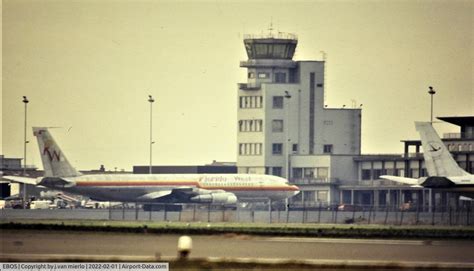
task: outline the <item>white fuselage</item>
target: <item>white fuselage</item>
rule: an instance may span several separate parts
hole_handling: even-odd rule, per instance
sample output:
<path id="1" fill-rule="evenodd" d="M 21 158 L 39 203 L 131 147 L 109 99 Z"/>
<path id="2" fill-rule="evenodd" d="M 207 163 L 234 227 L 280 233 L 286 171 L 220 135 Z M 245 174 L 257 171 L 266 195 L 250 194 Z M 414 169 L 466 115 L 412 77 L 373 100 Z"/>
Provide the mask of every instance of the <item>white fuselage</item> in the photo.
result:
<path id="1" fill-rule="evenodd" d="M 211 191 L 223 191 L 232 193 L 242 202 L 262 201 L 271 200 L 282 200 L 297 194 L 299 191 L 298 187 L 288 184 L 285 179 L 279 177 L 266 175 L 234 174 L 126 174 L 110 174 L 106 175 L 85 175 L 76 177 L 62 178 L 76 184 L 71 187 L 67 187 L 60 189 L 68 192 L 83 195 L 98 200 L 111 201 L 134 202 L 149 201 L 142 196 L 152 193 L 163 191 L 192 191 L 196 193 Z"/>

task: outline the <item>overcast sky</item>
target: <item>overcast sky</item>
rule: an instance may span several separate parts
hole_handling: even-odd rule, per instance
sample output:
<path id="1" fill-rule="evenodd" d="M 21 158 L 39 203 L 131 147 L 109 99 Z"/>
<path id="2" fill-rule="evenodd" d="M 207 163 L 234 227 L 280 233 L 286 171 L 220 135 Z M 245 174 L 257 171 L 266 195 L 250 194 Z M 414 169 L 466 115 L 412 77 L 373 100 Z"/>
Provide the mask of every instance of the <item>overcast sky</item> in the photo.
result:
<path id="1" fill-rule="evenodd" d="M 157 100 L 153 105 L 154 165 L 188 165 L 209 163 L 213 160 L 236 161 L 237 83 L 246 81 L 246 70 L 239 67 L 239 62 L 247 59 L 243 43 L 243 34 L 258 34 L 266 31 L 272 21 L 276 30 L 298 34 L 298 45 L 294 60 L 322 60 L 322 51 L 326 52 L 326 104 L 335 108 L 363 104 L 362 119 L 362 153 L 399 153 L 403 151 L 401 139 L 419 139 L 412 122 L 430 119 L 429 85 L 435 88 L 435 116 L 457 116 L 474 115 L 473 61 L 474 57 L 474 1 L 179 1 L 34 1 L 4 0 L 2 10 L 2 153 L 7 157 L 23 157 L 24 107 L 21 96 L 28 95 L 28 133 L 27 162 L 42 168 L 37 145 L 31 131 L 31 126 L 58 126 L 52 132 L 70 161 L 79 169 L 97 169 L 102 164 L 107 168 L 131 170 L 133 165 L 149 164 L 149 93 Z M 442 133 L 459 131 L 454 125 L 439 124 L 434 127 Z"/>

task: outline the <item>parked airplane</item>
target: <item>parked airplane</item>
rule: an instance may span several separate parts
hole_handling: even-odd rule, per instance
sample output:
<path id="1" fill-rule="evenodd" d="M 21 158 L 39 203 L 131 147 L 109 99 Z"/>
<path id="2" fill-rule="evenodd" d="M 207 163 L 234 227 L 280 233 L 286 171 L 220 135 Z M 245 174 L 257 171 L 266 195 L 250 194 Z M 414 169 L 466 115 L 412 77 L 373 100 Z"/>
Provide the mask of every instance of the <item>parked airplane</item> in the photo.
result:
<path id="1" fill-rule="evenodd" d="M 416 129 L 420 134 L 423 150 L 423 154 L 428 174 L 429 177 L 423 177 L 418 179 L 386 175 L 380 176 L 381 178 L 424 188 L 442 189 L 447 191 L 460 192 L 463 194 L 470 193 L 470 197 L 474 191 L 474 175 L 468 173 L 459 167 L 438 135 L 432 126 L 430 122 L 415 122 Z"/>
<path id="2" fill-rule="evenodd" d="M 213 203 L 232 204 L 237 202 L 270 201 L 284 200 L 299 193 L 299 187 L 289 184 L 285 179 L 276 176 L 247 174 L 116 174 L 84 175 L 79 172 L 69 163 L 64 154 L 54 140 L 47 128 L 36 128 L 32 129 L 38 141 L 45 173 L 43 177 L 37 179 L 14 176 L 4 176 L 3 178 L 17 182 L 37 185 L 89 197 L 94 200 L 102 201 L 184 203 Z"/>

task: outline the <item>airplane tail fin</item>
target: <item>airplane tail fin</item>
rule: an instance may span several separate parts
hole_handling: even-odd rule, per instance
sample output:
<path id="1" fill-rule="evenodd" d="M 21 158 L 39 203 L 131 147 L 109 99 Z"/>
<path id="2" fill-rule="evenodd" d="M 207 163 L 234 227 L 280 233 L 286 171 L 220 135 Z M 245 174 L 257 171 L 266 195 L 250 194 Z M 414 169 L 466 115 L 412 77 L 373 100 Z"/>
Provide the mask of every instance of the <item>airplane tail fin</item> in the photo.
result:
<path id="1" fill-rule="evenodd" d="M 39 127 L 33 127 L 33 133 L 37 138 L 41 157 L 45 173 L 44 177 L 71 177 L 83 175 L 73 167 L 72 167 L 49 132 L 47 128 Z"/>
<path id="2" fill-rule="evenodd" d="M 415 122 L 416 129 L 420 134 L 421 139 L 423 148 L 423 154 L 427 170 L 429 176 L 459 176 L 470 175 L 462 169 L 458 165 L 451 155 L 446 147 L 432 126 L 430 122 Z"/>

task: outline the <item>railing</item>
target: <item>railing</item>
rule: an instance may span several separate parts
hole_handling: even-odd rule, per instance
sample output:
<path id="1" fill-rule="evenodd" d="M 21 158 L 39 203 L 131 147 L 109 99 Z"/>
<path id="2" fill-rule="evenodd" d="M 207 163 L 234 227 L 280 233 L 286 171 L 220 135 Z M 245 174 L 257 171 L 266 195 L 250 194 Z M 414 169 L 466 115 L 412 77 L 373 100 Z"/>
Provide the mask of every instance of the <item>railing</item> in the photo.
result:
<path id="1" fill-rule="evenodd" d="M 244 39 L 272 39 L 270 38 L 277 39 L 281 39 L 296 40 L 298 39 L 296 34 L 280 32 L 275 33 L 269 32 L 271 33 L 253 34 L 245 34 L 243 35 Z"/>
<path id="2" fill-rule="evenodd" d="M 250 223 L 321 223 L 354 224 L 410 225 L 447 225 L 470 226 L 474 225 L 474 203 L 466 202 L 458 206 L 444 205 L 414 205 L 407 203 L 399 205 L 372 205 L 330 204 L 321 202 L 307 202 L 291 203 L 287 206 L 274 201 L 271 206 L 263 203 L 234 206 L 203 204 L 170 205 L 166 204 L 123 204 L 102 209 L 46 209 L 42 210 L 16 209 L 0 209 L 0 219 L 51 219 L 66 220 L 70 219 L 93 220 L 150 221 L 156 222 L 165 221 L 198 222 L 216 222 L 223 223 L 227 222 Z"/>
<path id="3" fill-rule="evenodd" d="M 474 133 L 470 132 L 465 132 L 467 133 L 447 133 L 443 134 L 443 139 L 474 139 Z"/>
<path id="4" fill-rule="evenodd" d="M 260 85 L 244 83 L 238 83 L 238 86 L 240 90 L 259 90 L 261 88 Z"/>
<path id="5" fill-rule="evenodd" d="M 320 184 L 339 183 L 339 180 L 335 178 L 314 178 L 308 177 L 310 178 L 291 178 L 291 183 L 298 184 Z"/>

